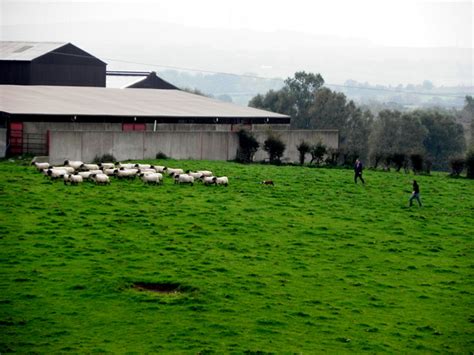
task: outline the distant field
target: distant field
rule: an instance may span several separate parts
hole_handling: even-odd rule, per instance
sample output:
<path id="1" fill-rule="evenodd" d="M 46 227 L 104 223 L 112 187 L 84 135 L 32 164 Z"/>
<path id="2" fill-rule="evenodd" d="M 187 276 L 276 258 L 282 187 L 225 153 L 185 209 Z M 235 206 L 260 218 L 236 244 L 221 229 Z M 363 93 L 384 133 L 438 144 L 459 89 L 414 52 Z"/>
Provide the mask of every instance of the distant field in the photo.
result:
<path id="1" fill-rule="evenodd" d="M 194 169 L 205 168 L 230 177 L 230 186 L 177 186 L 167 177 L 163 186 L 145 186 L 139 181 L 112 181 L 111 186 L 98 186 L 88 183 L 78 186 L 65 186 L 42 176 L 29 166 L 3 160 L 0 164 L 0 352 L 156 352 L 167 353 L 278 352 L 327 353 L 378 352 L 409 353 L 417 352 L 468 353 L 474 351 L 474 244 L 474 182 L 439 174 L 418 177 L 424 207 L 407 208 L 413 175 L 365 171 L 366 186 L 354 185 L 351 170 L 266 166 L 204 161 L 160 161 L 168 166 Z M 164 294 L 133 288 L 133 283 L 160 283 L 181 285 L 177 292 Z M 275 187 L 257 184 L 262 179 L 274 179 Z"/>

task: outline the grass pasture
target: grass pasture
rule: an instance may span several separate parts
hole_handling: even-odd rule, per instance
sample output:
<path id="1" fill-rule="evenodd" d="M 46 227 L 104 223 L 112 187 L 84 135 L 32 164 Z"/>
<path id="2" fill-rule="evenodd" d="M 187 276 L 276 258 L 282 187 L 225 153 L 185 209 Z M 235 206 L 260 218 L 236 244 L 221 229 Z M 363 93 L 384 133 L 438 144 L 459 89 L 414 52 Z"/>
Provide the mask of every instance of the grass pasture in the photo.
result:
<path id="1" fill-rule="evenodd" d="M 474 182 L 439 174 L 418 177 L 424 207 L 407 208 L 413 175 L 365 171 L 366 186 L 354 185 L 351 170 L 266 166 L 204 161 L 166 161 L 166 165 L 188 169 L 206 168 L 230 177 L 230 186 L 175 186 L 168 177 L 163 186 L 145 186 L 139 181 L 112 181 L 111 186 L 96 186 L 90 183 L 77 186 L 66 186 L 43 177 L 31 167 L 15 162 L 2 161 L 0 165 L 0 352 L 123 352 L 198 353 L 317 352 L 468 353 L 474 350 L 473 264 Z M 179 291 L 165 294 L 132 288 L 137 282 L 180 284 Z M 274 179 L 275 187 L 257 184 L 262 179 Z"/>

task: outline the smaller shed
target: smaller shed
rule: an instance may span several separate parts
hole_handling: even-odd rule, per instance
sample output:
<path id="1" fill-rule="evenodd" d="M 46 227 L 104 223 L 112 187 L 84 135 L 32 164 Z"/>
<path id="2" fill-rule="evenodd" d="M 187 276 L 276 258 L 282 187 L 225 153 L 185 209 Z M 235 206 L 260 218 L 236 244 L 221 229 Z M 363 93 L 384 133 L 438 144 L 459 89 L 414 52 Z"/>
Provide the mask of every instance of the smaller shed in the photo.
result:
<path id="1" fill-rule="evenodd" d="M 0 84 L 15 85 L 42 85 L 77 86 L 105 87 L 106 67 L 106 63 L 70 43 L 58 42 L 34 42 L 0 41 Z"/>

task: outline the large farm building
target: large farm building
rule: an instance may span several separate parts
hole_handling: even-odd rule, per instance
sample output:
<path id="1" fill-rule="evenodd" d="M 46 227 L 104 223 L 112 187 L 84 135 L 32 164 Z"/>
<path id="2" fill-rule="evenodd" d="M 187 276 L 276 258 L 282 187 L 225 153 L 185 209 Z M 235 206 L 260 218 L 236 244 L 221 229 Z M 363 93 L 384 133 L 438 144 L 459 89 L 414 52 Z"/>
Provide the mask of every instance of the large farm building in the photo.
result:
<path id="1" fill-rule="evenodd" d="M 140 81 L 124 89 L 105 88 L 106 64 L 70 43 L 0 42 L 0 130 L 0 151 L 7 154 L 24 154 L 47 155 L 53 163 L 64 158 L 90 160 L 97 155 L 112 154 L 118 159 L 139 159 L 154 158 L 157 153 L 161 152 L 175 158 L 214 159 L 228 160 L 235 158 L 238 143 L 235 132 L 242 128 L 254 131 L 258 139 L 264 140 L 269 131 L 277 131 L 287 144 L 286 159 L 296 160 L 297 154 L 295 146 L 303 139 L 311 141 L 317 139 L 332 147 L 338 147 L 338 131 L 290 131 L 290 116 L 248 107 L 244 107 L 185 92 L 166 82 L 153 73 L 145 80 Z"/>

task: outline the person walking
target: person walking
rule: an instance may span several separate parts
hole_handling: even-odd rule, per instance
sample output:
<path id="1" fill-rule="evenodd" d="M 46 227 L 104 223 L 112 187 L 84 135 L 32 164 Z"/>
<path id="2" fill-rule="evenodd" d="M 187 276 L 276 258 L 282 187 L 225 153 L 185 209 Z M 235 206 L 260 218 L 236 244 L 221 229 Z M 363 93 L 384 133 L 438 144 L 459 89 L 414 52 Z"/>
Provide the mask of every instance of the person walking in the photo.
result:
<path id="1" fill-rule="evenodd" d="M 354 166 L 354 181 L 357 185 L 357 178 L 358 178 L 363 182 L 361 183 L 365 184 L 365 182 L 362 176 L 362 172 L 363 168 L 362 162 L 358 159 L 357 159 Z"/>
<path id="2" fill-rule="evenodd" d="M 416 180 L 413 180 L 413 191 L 411 196 L 409 200 L 409 206 L 411 207 L 413 204 L 413 200 L 415 199 L 418 201 L 420 208 L 422 205 L 420 198 L 420 190 Z"/>

